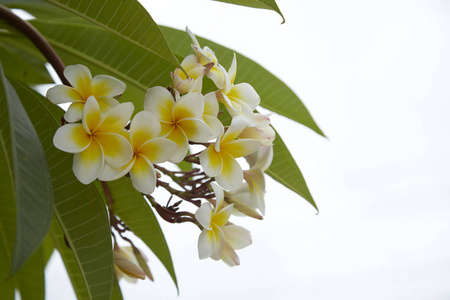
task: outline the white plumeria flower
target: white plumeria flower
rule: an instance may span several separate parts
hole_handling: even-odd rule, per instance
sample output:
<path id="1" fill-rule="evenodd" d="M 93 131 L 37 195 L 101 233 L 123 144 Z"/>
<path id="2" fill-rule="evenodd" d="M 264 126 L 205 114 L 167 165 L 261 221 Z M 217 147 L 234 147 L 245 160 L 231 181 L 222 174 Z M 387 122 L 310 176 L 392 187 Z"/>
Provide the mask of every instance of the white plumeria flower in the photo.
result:
<path id="1" fill-rule="evenodd" d="M 212 133 L 208 126 L 203 120 L 204 102 L 202 93 L 189 93 L 180 97 L 176 102 L 171 93 L 166 89 L 162 87 L 152 87 L 147 92 L 145 97 L 144 108 L 152 112 L 160 122 L 161 126 L 161 136 L 174 141 L 178 147 L 178 151 L 169 159 L 174 163 L 180 163 L 186 155 L 188 150 L 188 141 L 203 143 L 208 141 L 213 138 Z"/>
<path id="2" fill-rule="evenodd" d="M 229 80 L 227 80 L 226 71 L 224 67 L 219 64 L 214 52 L 210 48 L 206 46 L 202 49 L 197 39 L 193 33 L 186 27 L 186 31 L 190 37 L 193 43 L 192 47 L 199 63 L 204 66 L 213 63 L 214 65 L 207 71 L 206 76 L 212 80 L 219 89 L 228 88 L 229 84 Z"/>
<path id="3" fill-rule="evenodd" d="M 265 192 L 265 183 L 264 172 L 270 165 L 272 161 L 273 157 L 273 146 L 265 146 L 260 148 L 260 150 L 246 157 L 247 161 L 251 167 L 250 170 L 244 170 L 244 179 L 248 186 L 250 194 L 250 205 L 255 208 L 259 209 L 264 216 L 265 212 L 265 203 L 264 198 Z"/>
<path id="4" fill-rule="evenodd" d="M 122 167 L 131 160 L 133 153 L 130 143 L 119 133 L 128 122 L 134 109 L 133 104 L 129 102 L 120 104 L 116 106 L 103 115 L 101 115 L 99 105 L 94 97 L 90 96 L 87 100 L 83 110 L 82 123 L 75 123 L 67 124 L 59 128 L 54 135 L 53 142 L 56 148 L 66 152 L 74 153 L 73 171 L 78 180 L 84 184 L 88 184 L 94 181 L 100 174 L 103 168 L 105 162 L 114 167 Z"/>
<path id="5" fill-rule="evenodd" d="M 202 64 L 199 63 L 197 57 L 192 54 L 186 57 L 180 64 L 183 69 L 177 68 L 171 75 L 174 87 L 180 94 L 184 94 L 188 92 L 197 80 L 201 81 L 204 74 L 205 68 Z"/>
<path id="6" fill-rule="evenodd" d="M 212 186 L 216 197 L 216 201 L 214 209 L 212 207 L 210 203 L 203 203 L 201 207 L 196 211 L 195 216 L 198 221 L 204 228 L 199 237 L 198 244 L 199 258 L 203 259 L 211 257 L 218 261 L 222 255 L 222 253 L 225 246 L 226 238 L 224 233 L 221 228 L 227 223 L 233 209 L 233 205 L 229 205 L 222 208 L 224 197 L 223 190 L 218 185 L 213 182 L 211 185 Z"/>
<path id="7" fill-rule="evenodd" d="M 84 106 L 87 100 L 90 96 L 94 96 L 98 103 L 102 114 L 120 103 L 113 98 L 122 94 L 125 90 L 126 86 L 123 82 L 108 75 L 98 75 L 93 78 L 90 71 L 86 66 L 78 64 L 67 66 L 64 70 L 64 75 L 72 86 L 58 85 L 51 88 L 47 91 L 47 99 L 54 104 L 59 104 L 72 102 L 64 116 L 65 120 L 69 122 L 75 122 L 81 119 Z"/>
<path id="8" fill-rule="evenodd" d="M 159 137 L 161 130 L 160 122 L 148 111 L 140 111 L 133 119 L 130 126 L 130 133 L 126 131 L 122 133 L 129 139 L 133 149 L 133 157 L 128 164 L 121 168 L 114 168 L 106 164 L 99 178 L 100 180 L 107 181 L 118 179 L 129 172 L 134 187 L 140 192 L 147 194 L 151 194 L 154 190 L 156 186 L 156 175 L 153 163 L 161 163 L 167 161 L 177 151 L 178 147 L 173 141 Z"/>
<path id="9" fill-rule="evenodd" d="M 200 154 L 199 157 L 201 165 L 206 174 L 211 177 L 215 177 L 219 185 L 225 189 L 232 190 L 238 188 L 242 182 L 243 178 L 243 171 L 236 159 L 237 158 L 248 155 L 258 150 L 260 146 L 259 142 L 255 140 L 245 139 L 235 140 L 248 124 L 240 117 L 236 117 L 232 119 L 231 124 L 226 132 L 218 137 L 215 144 L 211 145 Z"/>
<path id="10" fill-rule="evenodd" d="M 255 126 L 259 123 L 253 112 L 260 103 L 260 97 L 252 86 L 247 83 L 241 83 L 234 85 L 237 67 L 236 55 L 235 54 L 229 70 L 227 73 L 227 79 L 230 84 L 227 84 L 225 88 L 219 90 L 215 94 L 218 100 L 223 103 L 232 117 L 239 115 L 245 119 L 249 126 Z"/>
<path id="11" fill-rule="evenodd" d="M 261 114 L 253 114 L 257 122 L 257 125 L 253 127 L 248 127 L 243 130 L 239 137 L 240 138 L 254 139 L 259 141 L 262 146 L 270 146 L 272 145 L 276 135 L 274 129 L 270 125 L 270 119 L 268 116 Z"/>
<path id="12" fill-rule="evenodd" d="M 119 280 L 125 275 L 126 275 L 125 279 L 129 279 L 129 281 L 134 282 L 138 279 L 144 280 L 147 276 L 139 265 L 130 247 L 121 248 L 115 245 L 113 253 L 114 265 L 116 275 Z"/>

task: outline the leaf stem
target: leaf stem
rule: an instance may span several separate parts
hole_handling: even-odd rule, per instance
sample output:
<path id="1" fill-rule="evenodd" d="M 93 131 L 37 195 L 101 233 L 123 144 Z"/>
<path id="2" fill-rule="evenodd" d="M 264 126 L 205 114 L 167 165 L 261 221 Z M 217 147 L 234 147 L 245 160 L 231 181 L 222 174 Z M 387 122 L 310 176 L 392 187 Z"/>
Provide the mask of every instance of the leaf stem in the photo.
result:
<path id="1" fill-rule="evenodd" d="M 25 21 L 16 15 L 8 8 L 0 4 L 0 18 L 5 20 L 12 26 L 24 34 L 38 49 L 52 66 L 55 70 L 59 78 L 60 78 L 64 85 L 71 86 L 65 77 L 63 73 L 65 66 L 60 58 L 56 52 L 49 43 L 42 35 L 39 31 L 34 28 L 31 24 Z"/>

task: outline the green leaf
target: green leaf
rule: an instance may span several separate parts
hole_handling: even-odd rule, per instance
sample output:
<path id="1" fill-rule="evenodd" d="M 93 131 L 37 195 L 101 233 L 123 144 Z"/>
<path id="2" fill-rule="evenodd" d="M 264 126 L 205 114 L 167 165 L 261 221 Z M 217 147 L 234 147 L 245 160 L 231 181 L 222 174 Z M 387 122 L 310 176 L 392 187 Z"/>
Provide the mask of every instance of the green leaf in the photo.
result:
<path id="1" fill-rule="evenodd" d="M 271 165 L 265 172 L 274 179 L 298 194 L 308 201 L 314 208 L 318 209 L 309 190 L 302 174 L 298 166 L 278 133 L 276 133 L 277 135 L 274 141 L 273 146 L 274 157 Z"/>
<path id="2" fill-rule="evenodd" d="M 0 77 L 1 81 L 0 92 L 1 126 L 0 124 L 2 148 L 9 153 L 9 173 L 14 184 L 14 197 L 16 205 L 16 234 L 14 250 L 11 266 L 11 274 L 15 274 L 39 246 L 47 233 L 49 228 L 53 212 L 53 192 L 50 174 L 43 148 L 32 123 L 26 113 L 16 92 L 3 74 L 3 70 L 0 65 Z M 4 125 L 9 122 L 9 129 Z"/>
<path id="3" fill-rule="evenodd" d="M 44 261 L 44 256 L 42 247 L 39 247 L 38 249 L 30 258 L 24 265 L 17 274 L 16 287 L 19 291 L 22 300 L 45 300 L 45 283 L 44 270 L 45 266 Z"/>
<path id="4" fill-rule="evenodd" d="M 43 241 L 41 246 L 43 251 L 44 265 L 46 266 L 48 262 L 54 251 L 55 247 L 54 243 L 51 236 L 51 229 L 50 229 Z"/>
<path id="5" fill-rule="evenodd" d="M 121 218 L 133 232 L 137 236 L 148 246 L 163 264 L 171 276 L 178 290 L 178 285 L 170 252 L 163 233 L 155 216 L 149 205 L 140 193 L 134 189 L 129 178 L 123 177 L 123 178 L 107 183 L 114 200 L 114 213 Z M 105 197 L 103 190 L 100 184 L 96 184 L 101 194 Z"/>
<path id="6" fill-rule="evenodd" d="M 137 111 L 143 110 L 144 95 L 148 88 L 157 85 L 165 86 L 171 83 L 170 72 L 174 68 L 171 64 L 161 59 L 156 55 L 149 52 L 103 29 L 91 25 L 79 24 L 69 24 L 62 21 L 49 21 L 35 20 L 31 22 L 46 38 L 56 50 L 66 64 L 67 65 L 80 63 L 89 67 L 93 75 L 102 74 L 107 74 L 119 79 L 126 83 L 127 89 L 120 100 L 125 99 L 134 103 Z"/>
<path id="7" fill-rule="evenodd" d="M 213 0 L 215 1 L 228 3 L 238 5 L 250 7 L 255 8 L 267 9 L 272 10 L 278 13 L 283 19 L 282 23 L 284 23 L 285 19 L 279 8 L 277 4 L 274 0 Z"/>
<path id="8" fill-rule="evenodd" d="M 319 134 L 324 135 L 313 119 L 304 105 L 298 97 L 286 84 L 256 63 L 243 55 L 236 53 L 237 59 L 237 72 L 236 83 L 245 82 L 250 83 L 255 89 L 261 97 L 261 101 L 260 105 L 265 108 L 291 119 L 313 130 Z M 185 32 L 170 28 L 160 26 L 161 30 L 166 37 L 169 44 L 175 54 L 184 57 L 192 53 L 190 38 Z M 197 37 L 201 46 L 208 46 L 214 51 L 220 63 L 227 68 L 231 65 L 234 51 L 205 39 Z"/>
<path id="9" fill-rule="evenodd" d="M 109 222 L 105 205 L 102 198 L 93 184 L 83 185 L 74 176 L 72 170 L 73 155 L 62 152 L 53 146 L 53 136 L 58 127 L 63 111 L 57 106 L 50 103 L 43 97 L 19 82 L 12 80 L 18 94 L 24 101 L 24 106 L 38 133 L 45 150 L 52 178 L 55 195 L 55 215 L 65 235 L 88 291 L 90 298 L 101 299 L 110 299 L 113 286 L 113 275 L 114 271 L 112 249 Z"/>
<path id="10" fill-rule="evenodd" d="M 22 9 L 26 11 L 32 15 L 38 18 L 50 19 L 59 18 L 68 18 L 73 17 L 73 14 L 69 12 L 64 9 L 57 7 L 51 4 L 47 3 L 42 0 L 0 0 L 0 3 L 10 8 Z"/>
<path id="11" fill-rule="evenodd" d="M 142 48 L 157 55 L 163 59 L 174 65 L 179 65 L 179 62 L 170 49 L 164 37 L 161 33 L 157 25 L 142 5 L 136 0 L 119 1 L 115 0 L 81 0 L 77 1 L 65 0 L 45 0 L 48 2 L 65 9 L 95 24 L 100 26 Z"/>

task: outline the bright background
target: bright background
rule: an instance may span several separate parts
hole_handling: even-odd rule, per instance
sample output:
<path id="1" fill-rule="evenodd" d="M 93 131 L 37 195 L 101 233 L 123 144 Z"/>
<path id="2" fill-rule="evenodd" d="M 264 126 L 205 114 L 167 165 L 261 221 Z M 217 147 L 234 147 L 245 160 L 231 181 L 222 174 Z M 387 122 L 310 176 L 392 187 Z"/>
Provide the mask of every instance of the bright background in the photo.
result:
<path id="1" fill-rule="evenodd" d="M 434 299 L 450 299 L 450 126 L 448 118 L 450 89 L 450 1 L 380 0 L 375 1 L 323 0 L 277 0 L 287 22 L 281 26 L 281 17 L 272 11 L 258 10 L 205 0 L 151 1 L 143 2 L 157 23 L 183 29 L 187 26 L 195 33 L 231 48 L 255 60 L 286 82 L 301 98 L 328 138 L 323 138 L 306 128 L 282 117 L 273 115 L 271 120 L 287 144 L 300 167 L 320 210 L 319 215 L 305 200 L 268 178 L 266 217 L 264 221 L 235 218 L 234 222 L 252 231 L 253 245 L 238 252 L 242 265 L 231 269 L 221 262 L 198 259 L 197 249 L 198 229 L 190 224 L 173 225 L 161 222 L 172 254 L 180 288 L 179 298 L 168 274 L 152 254 L 147 253 L 156 282 L 140 282 L 134 285 L 120 281 L 125 299 Z M 47 270 L 47 299 L 75 299 L 59 256 L 54 255 Z"/>

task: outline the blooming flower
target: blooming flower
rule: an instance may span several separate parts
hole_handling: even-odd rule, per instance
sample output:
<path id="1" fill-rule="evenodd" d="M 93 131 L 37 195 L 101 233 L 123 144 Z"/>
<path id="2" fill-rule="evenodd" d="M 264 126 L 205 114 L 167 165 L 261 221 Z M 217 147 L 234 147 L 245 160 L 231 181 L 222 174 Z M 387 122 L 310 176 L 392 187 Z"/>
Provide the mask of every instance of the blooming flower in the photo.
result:
<path id="1" fill-rule="evenodd" d="M 85 66 L 80 64 L 67 66 L 64 70 L 64 75 L 72 86 L 58 85 L 51 88 L 47 91 L 47 99 L 54 104 L 58 104 L 72 102 L 64 116 L 67 122 L 75 122 L 80 120 L 82 116 L 83 108 L 87 100 L 90 96 L 94 96 L 98 103 L 101 112 L 103 113 L 120 103 L 112 97 L 114 97 L 122 94 L 125 90 L 126 86 L 123 82 L 108 75 L 97 75 L 93 79 L 89 69 Z"/>
<path id="2" fill-rule="evenodd" d="M 126 164 L 131 160 L 133 153 L 130 143 L 119 133 L 128 122 L 134 109 L 133 103 L 123 103 L 116 106 L 103 115 L 101 115 L 99 105 L 94 96 L 90 96 L 87 100 L 83 110 L 82 124 L 78 123 L 67 124 L 59 128 L 54 135 L 53 142 L 56 148 L 66 152 L 74 153 L 73 172 L 79 181 L 85 184 L 89 184 L 97 178 L 102 170 L 105 162 L 114 167 L 120 167 Z"/>
<path id="3" fill-rule="evenodd" d="M 239 115 L 245 119 L 249 126 L 256 126 L 258 122 L 253 112 L 260 103 L 260 97 L 252 86 L 247 83 L 240 83 L 234 86 L 234 82 L 236 75 L 237 65 L 236 56 L 235 54 L 229 70 L 226 74 L 229 82 L 225 87 L 219 90 L 215 94 L 218 100 L 223 103 L 232 117 Z"/>
<path id="4" fill-rule="evenodd" d="M 213 183 L 211 185 L 216 196 L 216 201 L 214 211 L 210 203 L 205 203 L 199 208 L 195 214 L 197 220 L 204 228 L 199 237 L 198 243 L 199 257 L 202 259 L 210 257 L 215 260 L 221 259 L 226 263 L 231 266 L 239 265 L 239 259 L 235 251 L 251 244 L 251 237 L 249 231 L 239 226 L 227 223 L 233 209 L 233 205 L 228 205 L 222 208 L 224 201 L 224 192 L 217 184 Z"/>
<path id="5" fill-rule="evenodd" d="M 220 186 L 226 189 L 231 190 L 238 188 L 243 180 L 243 171 L 236 158 L 248 155 L 258 150 L 260 146 L 259 142 L 255 140 L 245 139 L 235 140 L 244 129 L 246 127 L 246 123 L 241 117 L 236 117 L 232 119 L 231 124 L 226 132 L 218 137 L 215 144 L 211 145 L 201 153 L 199 157 L 202 168 L 208 176 L 215 178 Z"/>
<path id="6" fill-rule="evenodd" d="M 202 49 L 197 39 L 193 33 L 186 27 L 186 31 L 192 40 L 193 44 L 191 45 L 194 51 L 196 56 L 199 63 L 204 66 L 213 63 L 214 65 L 207 71 L 206 76 L 212 80 L 219 89 L 228 88 L 229 82 L 226 77 L 226 70 L 219 64 L 214 52 L 210 48 L 206 46 Z"/>
<path id="7" fill-rule="evenodd" d="M 174 101 L 172 94 L 166 89 L 162 87 L 152 87 L 147 92 L 145 97 L 144 108 L 152 112 L 161 124 L 161 133 L 160 135 L 175 142 L 178 146 L 178 150 L 171 158 L 172 163 L 178 163 L 182 161 L 188 150 L 188 141 L 199 142 L 207 142 L 212 138 L 212 134 L 207 124 L 203 121 L 204 101 L 203 96 L 199 93 L 189 93 L 180 97 L 177 101 Z"/>
<path id="8" fill-rule="evenodd" d="M 125 275 L 131 278 L 131 282 L 137 279 L 145 280 L 146 276 L 144 272 L 140 266 L 139 267 L 137 261 L 129 247 L 121 248 L 115 245 L 113 253 L 114 266 L 117 278 L 121 279 L 123 275 Z"/>
<path id="9" fill-rule="evenodd" d="M 133 149 L 133 157 L 128 164 L 120 168 L 114 168 L 106 164 L 98 179 L 106 181 L 118 179 L 129 172 L 134 187 L 139 191 L 146 194 L 150 194 L 154 191 L 156 184 L 156 174 L 153 165 L 155 163 L 161 163 L 168 160 L 177 150 L 177 146 L 174 142 L 167 139 L 158 137 L 161 130 L 161 126 L 158 120 L 148 111 L 140 111 L 133 119 L 130 126 L 130 133 L 126 131 L 122 133 L 129 139 Z"/>

